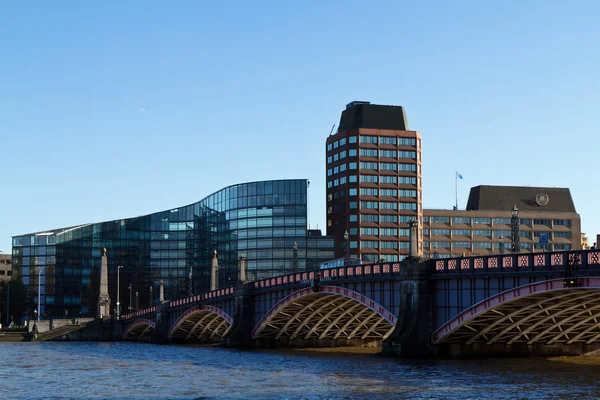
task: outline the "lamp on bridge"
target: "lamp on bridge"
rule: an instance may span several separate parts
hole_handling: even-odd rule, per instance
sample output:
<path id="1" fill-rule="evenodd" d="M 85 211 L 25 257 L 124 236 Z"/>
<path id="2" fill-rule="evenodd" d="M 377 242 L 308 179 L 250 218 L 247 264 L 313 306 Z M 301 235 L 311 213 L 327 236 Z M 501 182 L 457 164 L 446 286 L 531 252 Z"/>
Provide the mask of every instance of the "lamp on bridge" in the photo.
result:
<path id="1" fill-rule="evenodd" d="M 293 273 L 295 274 L 297 273 L 298 261 L 298 245 L 296 240 L 293 245 L 293 256 L 292 265 Z"/>
<path id="2" fill-rule="evenodd" d="M 120 315 L 120 269 L 124 268 L 122 267 L 124 266 L 120 265 L 118 266 L 117 267 L 117 292 L 116 311 L 117 319 L 119 319 Z"/>
<path id="3" fill-rule="evenodd" d="M 348 230 L 346 230 L 343 237 L 344 239 L 344 266 L 348 266 L 349 262 L 349 235 Z"/>
<path id="4" fill-rule="evenodd" d="M 437 245 L 434 245 L 433 250 L 434 250 L 433 254 L 433 258 L 435 259 L 439 258 L 439 254 Z"/>
<path id="5" fill-rule="evenodd" d="M 132 285 L 130 282 L 128 289 L 129 287 L 129 304 L 128 309 L 130 313 L 131 313 L 133 309 L 132 302 Z"/>
<path id="6" fill-rule="evenodd" d="M 504 254 L 504 238 L 505 237 L 501 236 L 499 238 L 499 254 Z"/>
<path id="7" fill-rule="evenodd" d="M 515 204 L 511 211 L 512 215 L 511 219 L 512 253 L 516 253 L 520 252 L 520 234 L 519 230 L 520 228 L 519 211 Z"/>

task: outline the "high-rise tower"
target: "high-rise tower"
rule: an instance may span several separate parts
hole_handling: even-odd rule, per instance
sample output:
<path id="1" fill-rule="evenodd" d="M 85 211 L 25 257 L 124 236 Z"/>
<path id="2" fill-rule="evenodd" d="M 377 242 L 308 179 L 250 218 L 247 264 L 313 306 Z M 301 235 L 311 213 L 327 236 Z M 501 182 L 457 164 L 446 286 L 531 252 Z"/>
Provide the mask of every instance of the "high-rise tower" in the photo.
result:
<path id="1" fill-rule="evenodd" d="M 409 253 L 409 222 L 415 218 L 419 223 L 419 238 L 421 237 L 422 205 L 421 162 L 421 138 L 418 132 L 409 130 L 404 108 L 400 106 L 387 106 L 355 101 L 348 104 L 342 114 L 337 132 L 329 136 L 326 141 L 327 201 L 327 235 L 334 236 L 336 241 L 335 252 L 336 257 L 358 257 L 364 261 L 376 261 L 381 258 L 391 262 L 402 260 Z M 422 243 L 419 239 L 418 254 L 422 252 Z M 349 251 L 344 251 L 347 243 Z"/>

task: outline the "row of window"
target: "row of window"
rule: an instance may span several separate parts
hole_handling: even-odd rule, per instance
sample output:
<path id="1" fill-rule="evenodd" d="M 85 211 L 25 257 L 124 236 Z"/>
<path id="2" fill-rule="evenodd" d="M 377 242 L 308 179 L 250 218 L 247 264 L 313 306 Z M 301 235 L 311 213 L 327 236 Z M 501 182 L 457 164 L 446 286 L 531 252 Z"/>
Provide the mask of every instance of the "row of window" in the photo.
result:
<path id="1" fill-rule="evenodd" d="M 492 237 L 492 231 L 494 237 L 511 237 L 511 231 L 505 230 L 484 230 L 448 229 L 423 229 L 423 234 L 427 236 L 430 234 L 433 235 L 438 235 L 449 236 L 451 232 L 453 236 L 477 236 Z M 530 231 L 520 231 L 519 233 L 520 237 L 532 238 L 533 237 L 539 237 L 540 232 L 548 235 L 549 239 L 551 239 L 553 233 L 555 238 L 559 238 L 572 239 L 572 232 L 554 232 L 554 233 L 545 231 L 541 232 L 537 231 L 534 232 Z"/>
<path id="2" fill-rule="evenodd" d="M 409 158 L 416 159 L 416 151 L 406 151 L 388 150 L 366 149 L 361 148 L 359 153 L 361 157 L 380 157 L 395 158 L 393 159 L 400 158 Z"/>
<path id="3" fill-rule="evenodd" d="M 361 241 L 360 244 L 362 249 L 369 249 L 367 248 L 376 249 L 409 249 L 409 242 L 389 241 Z M 350 248 L 356 247 L 357 243 L 356 241 L 350 241 Z"/>
<path id="4" fill-rule="evenodd" d="M 420 185 L 420 178 L 412 177 L 385 176 L 367 175 L 360 175 L 360 182 L 365 183 L 378 183 L 378 182 L 386 184 L 399 184 L 416 185 L 418 181 Z M 342 177 L 338 179 L 330 180 L 327 183 L 327 188 L 338 187 L 336 186 L 342 185 L 348 182 L 353 183 L 357 183 L 358 175 L 349 175 L 348 178 Z"/>
<path id="5" fill-rule="evenodd" d="M 424 242 L 424 249 L 430 250 L 430 246 L 432 250 L 441 249 L 463 249 L 467 250 L 474 249 L 500 249 L 500 243 L 482 242 L 457 242 L 435 241 L 433 242 Z M 560 244 L 520 243 L 520 249 L 529 250 L 533 249 L 546 250 L 570 250 L 572 245 L 568 244 Z M 509 250 L 512 248 L 512 244 L 509 242 L 503 244 L 504 249 Z"/>
<path id="6" fill-rule="evenodd" d="M 361 201 L 360 204 L 361 209 L 371 209 L 394 210 L 410 210 L 417 211 L 417 203 L 393 202 L 379 201 L 381 202 L 373 201 Z M 350 202 L 350 208 L 356 208 L 356 202 Z M 354 207 L 351 205 L 354 203 Z"/>
<path id="7" fill-rule="evenodd" d="M 366 214 L 361 214 L 361 222 L 386 223 L 407 223 L 414 219 L 414 216 L 406 215 L 388 215 Z M 349 217 L 349 222 L 358 222 L 358 215 L 352 213 Z"/>
<path id="8" fill-rule="evenodd" d="M 417 172 L 421 168 L 415 164 L 395 163 L 383 163 L 361 162 L 360 165 L 360 169 L 383 170 L 394 171 L 413 172 Z M 356 170 L 358 166 L 359 166 L 357 162 L 351 162 L 347 164 L 345 163 L 335 167 L 327 169 L 327 176 L 331 176 L 337 174 L 341 172 L 346 171 L 346 169 L 352 170 Z"/>
<path id="9" fill-rule="evenodd" d="M 532 245 L 531 243 L 520 243 L 519 249 L 529 251 L 533 249 L 538 250 L 550 251 L 571 250 L 572 246 L 568 244 L 553 244 L 546 245 L 537 243 Z M 438 247 L 429 248 L 429 244 L 427 241 L 424 245 L 424 250 L 427 251 L 427 255 L 439 258 L 443 258 L 460 257 L 466 255 L 466 251 L 460 254 L 435 254 Z M 498 243 L 494 243 L 493 248 L 489 247 L 479 247 L 473 249 L 485 249 L 497 251 L 499 250 Z M 472 250 L 468 247 L 455 246 L 453 242 L 453 250 Z M 510 251 L 511 247 L 510 243 L 506 243 L 504 246 L 505 251 Z"/>
<path id="10" fill-rule="evenodd" d="M 365 227 L 360 229 L 361 235 L 384 236 L 409 236 L 409 229 L 387 228 L 371 228 Z"/>
<path id="11" fill-rule="evenodd" d="M 408 146 L 416 146 L 416 138 L 392 137 L 382 137 L 366 135 L 360 135 L 360 143 L 377 144 L 397 145 Z"/>
<path id="12" fill-rule="evenodd" d="M 511 218 L 496 218 L 474 217 L 473 218 L 467 217 L 451 217 L 453 218 L 442 216 L 425 216 L 422 220 L 426 223 L 445 223 L 449 224 L 451 220 L 453 224 L 484 224 L 488 225 L 492 224 L 497 225 L 502 224 L 507 225 L 511 225 Z M 557 219 L 552 220 L 550 219 L 534 219 L 520 218 L 520 225 L 527 225 L 531 226 L 532 221 L 534 225 L 543 225 L 551 227 L 552 225 L 557 226 L 562 226 L 571 227 L 571 220 Z"/>
<path id="13" fill-rule="evenodd" d="M 327 157 L 327 164 L 341 160 L 347 157 L 355 157 L 357 153 L 356 154 L 356 149 L 351 149 L 347 152 L 345 150 Z M 413 151 L 398 151 L 396 157 L 396 151 L 392 151 L 394 152 L 394 158 L 417 159 L 417 152 Z M 372 152 L 368 152 L 367 149 L 361 149 L 361 155 L 363 155 L 363 151 L 365 151 L 365 154 L 372 154 Z M 378 151 L 372 150 L 376 153 Z M 376 157 L 376 155 L 373 156 Z"/>

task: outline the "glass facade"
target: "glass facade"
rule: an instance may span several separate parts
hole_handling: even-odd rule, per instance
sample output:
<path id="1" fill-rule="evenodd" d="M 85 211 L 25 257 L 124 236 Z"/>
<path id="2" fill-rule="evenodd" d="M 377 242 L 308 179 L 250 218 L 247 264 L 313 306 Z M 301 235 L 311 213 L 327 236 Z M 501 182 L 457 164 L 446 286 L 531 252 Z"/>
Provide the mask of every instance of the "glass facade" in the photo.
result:
<path id="1" fill-rule="evenodd" d="M 164 282 L 166 300 L 188 296 L 190 270 L 193 294 L 197 294 L 210 290 L 210 274 L 213 250 L 218 254 L 220 288 L 236 284 L 239 257 L 246 256 L 247 276 L 251 281 L 292 272 L 294 258 L 293 247 L 297 243 L 297 267 L 299 271 L 319 269 L 321 263 L 334 258 L 334 238 L 321 236 L 319 231 L 307 231 L 307 180 L 279 180 L 248 183 L 227 187 L 194 204 L 144 216 L 35 233 L 13 237 L 13 264 L 29 293 L 29 309 L 37 308 L 38 288 L 41 295 L 41 313 L 50 316 L 78 315 L 95 316 L 98 300 L 102 249 L 107 248 L 109 289 L 112 307 L 116 307 L 117 289 L 117 266 L 124 266 L 120 271 L 120 295 L 121 311 L 126 312 L 129 307 L 145 307 L 158 301 L 159 283 Z"/>

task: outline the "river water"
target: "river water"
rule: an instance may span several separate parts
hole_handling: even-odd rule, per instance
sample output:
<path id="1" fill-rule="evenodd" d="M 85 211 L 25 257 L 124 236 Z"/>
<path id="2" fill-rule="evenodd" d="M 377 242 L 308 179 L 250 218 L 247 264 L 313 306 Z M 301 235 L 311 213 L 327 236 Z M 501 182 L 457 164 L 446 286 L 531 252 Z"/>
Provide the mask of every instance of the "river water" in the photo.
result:
<path id="1" fill-rule="evenodd" d="M 0 343 L 0 399 L 266 399 L 528 399 L 594 399 L 600 397 L 600 364 L 597 359 L 487 359 L 463 361 L 441 360 L 418 361 L 364 354 L 289 351 L 235 350 L 213 347 L 169 346 L 122 342 L 108 343 L 86 342 L 36 342 L 30 343 Z"/>

